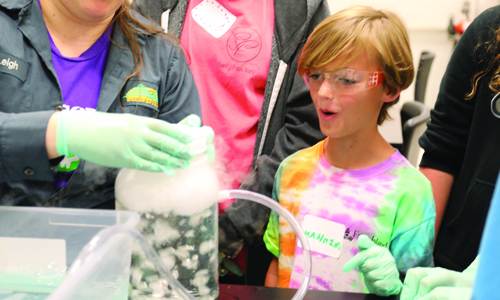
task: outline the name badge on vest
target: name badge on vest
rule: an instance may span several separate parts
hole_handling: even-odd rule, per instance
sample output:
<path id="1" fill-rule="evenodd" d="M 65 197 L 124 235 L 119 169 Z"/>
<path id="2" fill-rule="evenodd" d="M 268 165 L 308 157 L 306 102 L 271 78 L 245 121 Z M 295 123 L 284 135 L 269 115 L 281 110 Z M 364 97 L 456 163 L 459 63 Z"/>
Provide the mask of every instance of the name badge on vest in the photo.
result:
<path id="1" fill-rule="evenodd" d="M 168 10 L 162 13 L 161 18 L 161 25 L 164 30 L 164 31 L 168 33 L 168 26 L 170 10 L 169 8 Z"/>
<path id="2" fill-rule="evenodd" d="M 204 0 L 191 11 L 192 18 L 203 28 L 209 33 L 216 38 L 220 37 L 229 30 L 236 20 L 236 16 L 231 13 L 224 7 L 215 0 Z"/>
<path id="3" fill-rule="evenodd" d="M 24 61 L 12 55 L 0 52 L 0 72 L 12 75 L 19 79 L 23 82 L 26 80 L 28 71 L 28 64 Z"/>
<path id="4" fill-rule="evenodd" d="M 311 215 L 306 215 L 302 223 L 302 227 L 312 251 L 336 258 L 339 258 L 342 246 L 342 243 L 345 231 L 345 225 L 324 219 Z M 298 241 L 298 246 L 302 248 L 300 241 Z"/>

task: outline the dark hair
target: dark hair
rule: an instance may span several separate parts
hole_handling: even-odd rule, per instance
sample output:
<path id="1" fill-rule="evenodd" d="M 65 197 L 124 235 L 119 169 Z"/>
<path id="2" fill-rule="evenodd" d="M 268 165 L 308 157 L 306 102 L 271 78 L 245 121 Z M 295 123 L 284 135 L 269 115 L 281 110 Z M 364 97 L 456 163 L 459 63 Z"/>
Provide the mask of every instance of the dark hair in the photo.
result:
<path id="1" fill-rule="evenodd" d="M 469 100 L 473 98 L 477 91 L 477 87 L 479 80 L 485 76 L 493 71 L 493 74 L 489 84 L 489 88 L 496 93 L 500 92 L 500 63 L 499 65 L 500 57 L 500 53 L 498 53 L 493 60 L 488 66 L 487 68 L 475 74 L 471 80 L 472 88 L 471 92 L 466 95 L 465 99 Z M 490 42 L 484 44 L 489 46 L 487 46 L 487 53 L 493 53 L 497 52 L 500 44 L 500 27 L 495 32 L 494 39 Z M 477 45 L 475 48 L 476 50 L 481 45 Z"/>
<path id="2" fill-rule="evenodd" d="M 139 34 L 158 36 L 175 41 L 178 39 L 169 34 L 165 33 L 162 29 L 157 26 L 144 24 L 138 21 L 132 14 L 132 9 L 129 2 L 125 1 L 116 12 L 111 24 L 115 24 L 120 27 L 123 32 L 125 38 L 132 53 L 135 68 L 133 73 L 126 78 L 125 82 L 132 77 L 139 74 L 143 65 L 143 61 L 140 47 L 137 41 L 136 35 Z"/>

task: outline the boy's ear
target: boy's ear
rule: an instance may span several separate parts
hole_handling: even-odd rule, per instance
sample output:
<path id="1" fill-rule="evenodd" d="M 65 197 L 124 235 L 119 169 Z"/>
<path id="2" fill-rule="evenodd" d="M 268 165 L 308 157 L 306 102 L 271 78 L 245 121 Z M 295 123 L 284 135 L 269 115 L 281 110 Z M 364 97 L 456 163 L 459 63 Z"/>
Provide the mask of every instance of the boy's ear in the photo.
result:
<path id="1" fill-rule="evenodd" d="M 383 102 L 387 102 L 385 103 L 391 102 L 397 99 L 397 98 L 400 94 L 402 91 L 402 89 L 400 89 L 395 93 L 392 94 L 389 90 L 390 89 L 386 89 L 384 96 Z"/>

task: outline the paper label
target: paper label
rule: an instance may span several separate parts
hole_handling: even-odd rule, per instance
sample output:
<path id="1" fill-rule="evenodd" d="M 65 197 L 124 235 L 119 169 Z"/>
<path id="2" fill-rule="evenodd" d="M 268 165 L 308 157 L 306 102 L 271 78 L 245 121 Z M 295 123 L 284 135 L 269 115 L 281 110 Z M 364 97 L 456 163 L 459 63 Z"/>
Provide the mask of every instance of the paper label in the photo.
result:
<path id="1" fill-rule="evenodd" d="M 161 25 L 164 30 L 164 31 L 168 33 L 168 26 L 170 10 L 169 8 L 168 10 L 162 13 L 161 18 Z"/>
<path id="2" fill-rule="evenodd" d="M 191 15 L 196 22 L 209 33 L 216 38 L 220 37 L 229 30 L 236 20 L 236 17 L 232 14 L 224 7 L 215 0 L 204 0 L 191 11 Z"/>
<path id="3" fill-rule="evenodd" d="M 345 231 L 345 225 L 334 222 L 311 215 L 305 215 L 302 226 L 310 247 L 312 251 L 316 252 L 336 258 L 339 258 L 342 246 L 342 243 Z M 302 248 L 300 241 L 298 241 L 298 246 Z"/>

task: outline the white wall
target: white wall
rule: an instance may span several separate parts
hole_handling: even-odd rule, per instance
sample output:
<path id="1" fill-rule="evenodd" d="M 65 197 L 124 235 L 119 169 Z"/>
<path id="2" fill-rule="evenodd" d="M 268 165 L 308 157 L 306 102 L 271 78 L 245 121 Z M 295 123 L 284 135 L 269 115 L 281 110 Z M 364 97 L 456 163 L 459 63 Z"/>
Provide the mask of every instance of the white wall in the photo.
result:
<path id="1" fill-rule="evenodd" d="M 436 56 L 432 65 L 427 86 L 425 102 L 429 107 L 433 107 L 439 90 L 439 86 L 453 49 L 454 41 L 448 36 L 447 29 L 451 16 L 455 21 L 464 20 L 466 16 L 461 12 L 465 1 L 461 0 L 408 0 L 404 1 L 398 0 L 350 0 L 344 1 L 332 0 L 328 0 L 330 11 L 334 13 L 342 9 L 355 5 L 367 5 L 379 9 L 388 9 L 398 14 L 406 24 L 408 29 L 415 66 L 417 69 L 420 53 L 425 50 L 435 52 Z M 469 7 L 470 9 L 469 16 L 473 18 L 486 9 L 492 6 L 500 4 L 500 0 L 469 0 Z M 412 101 L 414 97 L 414 84 L 401 94 L 401 103 L 408 101 Z"/>
<path id="2" fill-rule="evenodd" d="M 399 0 L 350 0 L 344 1 L 332 0 L 328 0 L 329 5 L 332 13 L 347 7 L 355 5 L 367 5 L 379 9 L 383 8 L 388 9 L 400 15 L 405 21 L 409 28 L 422 28 L 426 29 L 430 28 L 435 29 L 445 29 L 448 24 L 450 14 L 459 14 L 462 8 L 462 1 L 458 0 L 409 0 L 403 1 Z"/>
<path id="3" fill-rule="evenodd" d="M 415 67 L 418 68 L 418 64 L 421 52 L 425 50 L 434 52 L 436 55 L 429 76 L 425 98 L 425 103 L 429 108 L 433 108 L 439 91 L 439 86 L 452 52 L 453 51 L 454 41 L 448 34 L 447 29 L 451 17 L 456 21 L 465 20 L 465 16 L 462 12 L 465 0 L 348 0 L 341 1 L 335 0 L 327 0 L 332 14 L 342 9 L 355 5 L 367 5 L 379 9 L 388 9 L 398 14 L 407 25 Z M 500 4 L 500 0 L 469 0 L 469 17 L 472 19 L 487 8 Z M 402 92 L 399 108 L 403 103 L 414 100 L 414 82 L 408 89 Z"/>
<path id="4" fill-rule="evenodd" d="M 430 70 L 425 98 L 425 102 L 429 107 L 433 107 L 439 90 L 439 86 L 452 52 L 454 41 L 449 36 L 447 30 L 429 29 L 409 29 L 409 36 L 415 67 L 417 70 L 420 57 L 422 51 L 430 51 L 435 53 L 436 55 Z M 406 90 L 402 92 L 401 103 L 414 100 L 414 89 L 415 82 Z"/>

